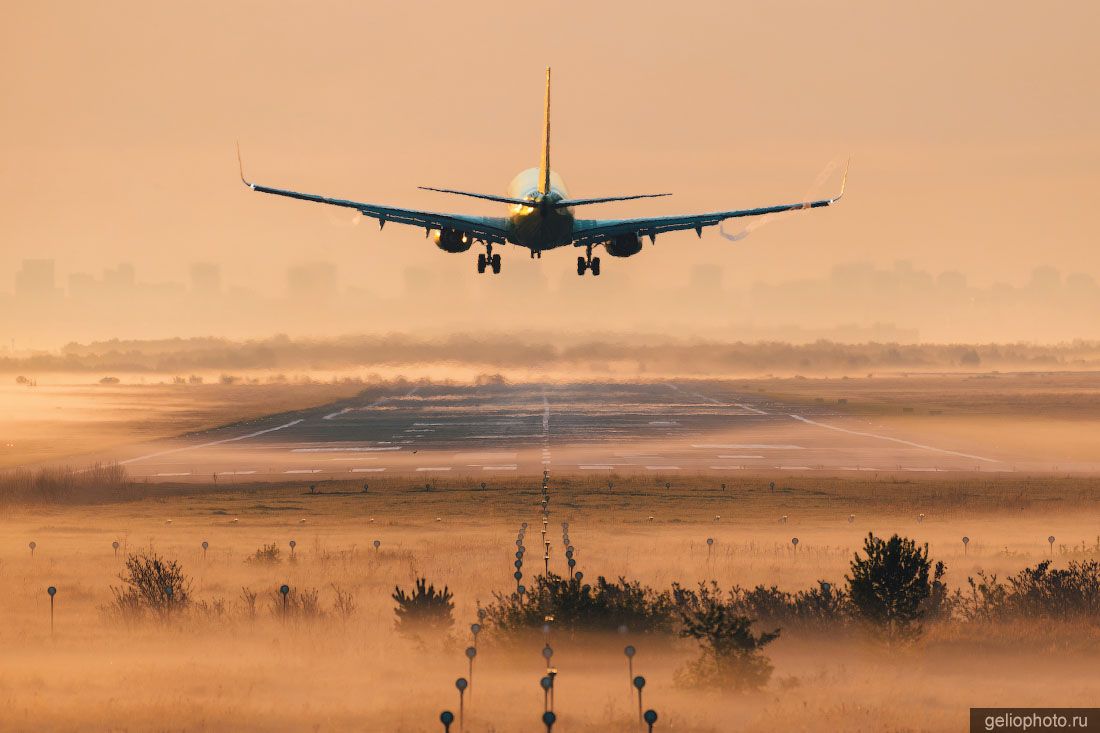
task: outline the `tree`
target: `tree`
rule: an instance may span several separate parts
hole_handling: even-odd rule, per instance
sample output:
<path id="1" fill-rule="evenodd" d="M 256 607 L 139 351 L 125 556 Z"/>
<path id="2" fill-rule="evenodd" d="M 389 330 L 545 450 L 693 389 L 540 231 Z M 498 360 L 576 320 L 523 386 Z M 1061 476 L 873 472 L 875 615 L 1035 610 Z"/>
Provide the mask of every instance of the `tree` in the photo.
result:
<path id="1" fill-rule="evenodd" d="M 678 674 L 679 681 L 690 686 L 705 686 L 738 689 L 757 689 L 766 684 L 773 670 L 771 662 L 763 653 L 763 648 L 779 637 L 779 629 L 754 635 L 752 628 L 753 619 L 737 612 L 731 599 L 724 599 L 715 582 L 710 585 L 700 583 L 698 590 L 686 590 L 674 585 L 673 595 L 680 622 L 680 635 L 698 640 L 703 654 L 691 662 Z"/>
<path id="2" fill-rule="evenodd" d="M 928 544 L 918 547 L 913 540 L 895 534 L 885 541 L 869 533 L 863 548 L 864 558 L 857 553 L 851 563 L 851 575 L 847 578 L 850 599 L 857 616 L 893 637 L 910 637 L 920 634 L 923 620 L 939 613 L 946 605 L 946 587 L 941 580 L 946 569 L 942 562 L 937 562 L 934 567 L 928 557 Z"/>

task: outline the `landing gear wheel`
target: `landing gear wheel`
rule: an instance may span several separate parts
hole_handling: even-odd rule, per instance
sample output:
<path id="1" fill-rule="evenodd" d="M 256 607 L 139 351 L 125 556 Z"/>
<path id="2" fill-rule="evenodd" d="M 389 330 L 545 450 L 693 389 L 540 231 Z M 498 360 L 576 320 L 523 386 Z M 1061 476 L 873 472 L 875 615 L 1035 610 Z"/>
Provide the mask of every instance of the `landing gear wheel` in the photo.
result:
<path id="1" fill-rule="evenodd" d="M 583 276 L 587 268 L 586 262 L 584 257 L 577 257 L 577 272 L 578 276 Z"/>
<path id="2" fill-rule="evenodd" d="M 501 267 L 501 259 L 499 254 L 494 254 L 491 258 L 491 266 L 493 274 L 499 274 Z"/>
<path id="3" fill-rule="evenodd" d="M 485 254 L 479 254 L 477 260 L 477 269 L 479 273 L 484 273 L 486 268 L 487 263 L 487 259 Z"/>
<path id="4" fill-rule="evenodd" d="M 594 276 L 600 276 L 600 257 L 596 257 L 591 260 L 589 267 L 591 271 Z"/>

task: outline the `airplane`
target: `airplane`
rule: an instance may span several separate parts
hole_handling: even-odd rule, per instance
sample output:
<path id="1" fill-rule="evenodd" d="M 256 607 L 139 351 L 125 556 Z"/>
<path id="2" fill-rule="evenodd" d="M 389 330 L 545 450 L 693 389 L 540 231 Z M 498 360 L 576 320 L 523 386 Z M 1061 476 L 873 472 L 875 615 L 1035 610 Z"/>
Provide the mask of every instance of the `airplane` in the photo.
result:
<path id="1" fill-rule="evenodd" d="M 513 244 L 528 249 L 532 258 L 540 258 L 544 251 L 571 246 L 585 249 L 585 256 L 577 256 L 577 275 L 600 275 L 600 257 L 593 257 L 594 248 L 602 246 L 609 256 L 621 258 L 636 255 L 642 250 L 644 236 L 654 245 L 658 234 L 680 230 L 694 230 L 701 239 L 703 227 L 714 226 L 727 219 L 830 206 L 840 201 L 844 193 L 848 170 L 844 173 L 839 194 L 832 198 L 788 204 L 699 214 L 622 219 L 576 219 L 574 208 L 595 204 L 668 196 L 664 193 L 582 198 L 570 198 L 562 179 L 550 166 L 550 106 L 551 70 L 547 68 L 541 157 L 539 167 L 526 169 L 514 177 L 504 196 L 433 187 L 418 187 L 427 190 L 509 204 L 508 215 L 504 217 L 489 217 L 431 212 L 365 203 L 298 192 L 252 183 L 245 178 L 238 145 L 238 160 L 242 182 L 253 191 L 353 209 L 378 221 L 380 229 L 388 222 L 420 227 L 433 238 L 437 248 L 449 253 L 464 253 L 475 244 L 485 246 L 485 252 L 477 255 L 477 272 L 500 274 L 501 254 L 493 252 L 493 245 Z"/>

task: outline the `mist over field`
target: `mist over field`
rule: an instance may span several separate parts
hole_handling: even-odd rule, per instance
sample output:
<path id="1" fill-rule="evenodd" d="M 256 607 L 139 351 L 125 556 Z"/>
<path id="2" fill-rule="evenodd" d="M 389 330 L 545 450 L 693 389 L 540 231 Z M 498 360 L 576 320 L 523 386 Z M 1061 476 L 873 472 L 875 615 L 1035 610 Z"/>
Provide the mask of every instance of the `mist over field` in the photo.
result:
<path id="1" fill-rule="evenodd" d="M 1045 371 L 1094 369 L 1100 365 L 1100 342 L 1081 341 L 1048 346 L 1023 343 L 1001 344 L 957 344 L 839 343 L 823 340 L 801 344 L 777 342 L 746 343 L 661 335 L 655 333 L 558 335 L 534 331 L 518 335 L 486 334 L 347 336 L 326 339 L 278 337 L 250 340 L 208 338 L 98 341 L 84 344 L 72 343 L 53 351 L 0 358 L 0 373 L 27 375 L 79 375 L 144 374 L 183 379 L 193 372 L 265 371 L 264 379 L 287 378 L 287 374 L 335 373 L 362 378 L 373 370 L 444 378 L 483 373 L 525 378 L 593 375 L 607 378 L 656 378 L 662 376 L 868 376 L 913 371 L 983 372 L 1001 370 Z"/>

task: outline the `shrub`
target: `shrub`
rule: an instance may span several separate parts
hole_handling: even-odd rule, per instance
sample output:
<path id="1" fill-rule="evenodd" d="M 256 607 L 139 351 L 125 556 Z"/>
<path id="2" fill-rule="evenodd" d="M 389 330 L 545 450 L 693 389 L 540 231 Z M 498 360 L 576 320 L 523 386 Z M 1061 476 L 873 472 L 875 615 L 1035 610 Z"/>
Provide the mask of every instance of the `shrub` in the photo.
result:
<path id="1" fill-rule="evenodd" d="M 428 585 L 426 578 L 420 578 L 415 580 L 415 589 L 410 593 L 406 593 L 401 587 L 396 587 L 392 597 L 396 604 L 396 627 L 399 632 L 415 634 L 421 632 L 440 632 L 448 630 L 453 624 L 453 595 L 446 586 L 440 593 L 432 585 Z"/>
<path id="2" fill-rule="evenodd" d="M 745 690 L 759 688 L 767 684 L 773 669 L 771 662 L 763 653 L 763 648 L 779 637 L 780 630 L 755 634 L 752 630 L 753 619 L 738 612 L 728 596 L 725 600 L 716 583 L 701 583 L 697 590 L 686 590 L 678 586 L 673 587 L 674 607 L 680 623 L 679 635 L 695 639 L 700 643 L 702 653 L 699 658 L 690 662 L 676 674 L 678 681 L 683 685 Z"/>
<path id="3" fill-rule="evenodd" d="M 1051 569 L 1051 561 L 1045 560 L 1030 568 L 1026 568 L 1004 582 L 998 580 L 997 576 L 978 572 L 978 581 L 968 577 L 969 595 L 955 594 L 955 604 L 959 613 L 964 619 L 972 621 L 997 621 L 1015 618 L 1053 618 L 1066 619 L 1081 615 L 1094 616 L 1100 612 L 1100 561 L 1071 561 L 1065 569 Z"/>
<path id="4" fill-rule="evenodd" d="M 855 615 L 890 636 L 897 637 L 910 637 L 919 634 L 925 619 L 941 615 L 947 607 L 946 587 L 941 580 L 946 568 L 942 562 L 936 563 L 934 570 L 928 556 L 927 544 L 919 548 L 913 540 L 894 535 L 888 540 L 882 540 L 869 533 L 863 548 L 866 557 L 855 556 L 851 563 L 851 576 L 847 577 L 849 598 Z"/>
<path id="5" fill-rule="evenodd" d="M 547 616 L 553 616 L 557 625 L 573 630 L 596 631 L 612 631 L 624 626 L 634 632 L 645 633 L 670 629 L 672 618 L 670 593 L 656 591 L 635 581 L 630 583 L 621 577 L 613 583 L 600 576 L 594 586 L 572 577 L 566 578 L 551 574 L 535 578 L 535 587 L 522 596 L 495 594 L 495 602 L 485 609 L 486 621 L 502 631 L 512 632 L 540 628 Z"/>
<path id="6" fill-rule="evenodd" d="M 280 562 L 281 558 L 281 552 L 279 548 L 275 543 L 263 545 L 261 548 L 257 549 L 253 555 L 246 557 L 246 562 L 256 564 L 276 564 Z"/>
<path id="7" fill-rule="evenodd" d="M 247 587 L 242 587 L 240 597 L 245 615 L 250 622 L 254 622 L 256 617 L 257 609 L 257 602 L 258 594 Z"/>
<path id="8" fill-rule="evenodd" d="M 333 609 L 336 615 L 345 623 L 354 615 L 358 607 L 354 594 L 350 591 L 345 590 L 335 583 L 332 583 L 331 586 L 335 595 Z"/>
<path id="9" fill-rule="evenodd" d="M 111 586 L 113 598 L 106 610 L 127 622 L 136 622 L 151 614 L 162 620 L 167 619 L 172 612 L 187 608 L 190 602 L 191 580 L 183 572 L 177 561 L 163 560 L 155 552 L 130 554 L 126 558 L 125 571 L 118 576 L 124 585 L 120 587 Z"/>
<path id="10" fill-rule="evenodd" d="M 296 621 L 306 621 L 319 619 L 325 617 L 319 601 L 319 591 L 315 588 L 291 588 L 285 598 L 285 608 L 286 618 Z M 274 590 L 269 597 L 272 615 L 278 618 L 282 618 L 284 613 L 284 595 L 278 590 Z"/>

